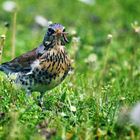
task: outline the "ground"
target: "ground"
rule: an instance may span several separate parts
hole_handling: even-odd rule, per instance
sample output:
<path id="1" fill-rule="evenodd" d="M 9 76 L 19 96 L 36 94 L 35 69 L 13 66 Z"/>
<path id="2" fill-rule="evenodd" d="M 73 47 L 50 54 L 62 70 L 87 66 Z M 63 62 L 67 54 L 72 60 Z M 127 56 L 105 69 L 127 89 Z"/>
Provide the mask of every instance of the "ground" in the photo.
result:
<path id="1" fill-rule="evenodd" d="M 139 127 L 135 126 L 129 115 L 133 107 L 140 99 L 140 40 L 140 26 L 139 20 L 140 10 L 139 6 L 140 4 L 139 0 L 126 0 L 128 1 L 119 0 L 115 1 L 111 0 L 104 1 L 100 0 L 93 0 L 92 3 L 86 3 L 76 0 L 44 0 L 40 1 L 36 0 L 25 1 L 15 0 L 17 7 L 16 38 L 16 52 L 15 57 L 38 46 L 42 41 L 47 28 L 35 22 L 35 17 L 38 15 L 45 17 L 47 20 L 63 24 L 69 32 L 69 39 L 70 43 L 65 47 L 73 60 L 74 72 L 60 85 L 54 89 L 45 93 L 44 101 L 47 110 L 43 111 L 37 104 L 37 97 L 40 93 L 34 92 L 31 99 L 25 95 L 25 91 L 18 89 L 8 81 L 6 79 L 4 74 L 0 72 L 0 139 L 5 140 L 13 140 L 17 139 L 22 140 L 31 139 L 35 140 L 42 139 L 70 139 L 74 140 L 79 139 L 83 140 L 100 139 L 124 139 L 128 140 L 140 139 Z M 10 22 L 10 26 L 6 34 L 5 46 L 4 46 L 2 63 L 11 60 L 11 44 L 13 29 L 14 12 L 8 12 L 1 8 L 0 15 L 0 34 L 4 34 L 4 21 Z M 0 0 L 0 6 L 2 7 L 4 0 Z"/>

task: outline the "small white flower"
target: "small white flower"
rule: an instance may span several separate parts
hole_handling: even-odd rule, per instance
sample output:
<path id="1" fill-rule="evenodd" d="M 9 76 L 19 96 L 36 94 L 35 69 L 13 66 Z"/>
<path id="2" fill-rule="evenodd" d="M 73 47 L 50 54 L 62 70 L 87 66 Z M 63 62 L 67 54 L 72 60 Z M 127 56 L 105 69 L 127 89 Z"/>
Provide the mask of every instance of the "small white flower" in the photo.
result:
<path id="1" fill-rule="evenodd" d="M 95 4 L 95 0 L 78 0 L 86 4 L 90 5 L 94 5 Z"/>
<path id="2" fill-rule="evenodd" d="M 59 114 L 63 117 L 68 116 L 63 112 L 62 112 Z"/>
<path id="3" fill-rule="evenodd" d="M 97 55 L 93 53 L 91 54 L 85 59 L 85 63 L 92 63 L 97 61 Z"/>
<path id="4" fill-rule="evenodd" d="M 112 39 L 113 35 L 112 37 L 112 34 L 108 34 L 107 37 L 107 43 L 111 43 Z"/>
<path id="5" fill-rule="evenodd" d="M 135 26 L 134 30 L 136 33 L 140 33 L 140 26 L 136 27 Z"/>
<path id="6" fill-rule="evenodd" d="M 130 117 L 132 121 L 135 125 L 140 126 L 140 103 L 137 103 L 132 109 L 130 113 Z"/>
<path id="7" fill-rule="evenodd" d="M 48 27 L 51 23 L 52 25 L 52 21 L 49 21 L 44 17 L 40 15 L 38 15 L 35 17 L 35 21 L 39 26 L 44 27 Z"/>
<path id="8" fill-rule="evenodd" d="M 80 37 L 73 37 L 72 40 L 72 42 L 79 43 L 80 41 Z"/>
<path id="9" fill-rule="evenodd" d="M 73 112 L 76 112 L 76 107 L 74 106 L 70 106 L 70 110 Z"/>
<path id="10" fill-rule="evenodd" d="M 69 28 L 68 29 L 69 34 L 73 36 L 77 34 L 77 32 L 75 28 L 71 27 Z"/>
<path id="11" fill-rule="evenodd" d="M 126 98 L 122 96 L 120 97 L 120 101 L 124 101 Z"/>
<path id="12" fill-rule="evenodd" d="M 84 95 L 82 93 L 79 97 L 81 101 L 84 99 Z"/>
<path id="13" fill-rule="evenodd" d="M 73 87 L 73 83 L 71 82 L 68 83 L 69 87 Z"/>
<path id="14" fill-rule="evenodd" d="M 112 38 L 112 34 L 108 34 L 107 37 L 108 40 L 111 40 Z"/>
<path id="15" fill-rule="evenodd" d="M 3 33 L 0 37 L 0 38 L 5 40 L 6 37 Z"/>
<path id="16" fill-rule="evenodd" d="M 138 21 L 133 21 L 135 22 L 131 24 L 132 28 L 133 28 L 134 32 L 139 34 L 140 32 L 140 27 L 138 23 Z"/>
<path id="17" fill-rule="evenodd" d="M 17 7 L 15 2 L 13 1 L 5 1 L 2 6 L 3 9 L 8 12 L 13 12 L 16 8 Z"/>

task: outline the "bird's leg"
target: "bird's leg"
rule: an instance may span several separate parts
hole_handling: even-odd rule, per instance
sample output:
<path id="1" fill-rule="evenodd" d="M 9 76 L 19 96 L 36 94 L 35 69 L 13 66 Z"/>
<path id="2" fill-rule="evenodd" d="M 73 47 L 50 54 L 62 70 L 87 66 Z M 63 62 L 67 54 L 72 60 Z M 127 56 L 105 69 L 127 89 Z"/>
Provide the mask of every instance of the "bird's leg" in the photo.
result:
<path id="1" fill-rule="evenodd" d="M 30 106 L 33 99 L 33 97 L 31 95 L 32 91 L 31 90 L 27 88 L 26 91 L 26 95 L 25 100 L 26 104 Z"/>
<path id="2" fill-rule="evenodd" d="M 42 92 L 40 92 L 40 96 L 38 98 L 38 105 L 44 110 L 45 109 L 43 99 L 44 93 Z"/>
<path id="3" fill-rule="evenodd" d="M 29 96 L 30 98 L 31 94 L 31 91 L 27 89 L 26 92 L 27 98 Z"/>

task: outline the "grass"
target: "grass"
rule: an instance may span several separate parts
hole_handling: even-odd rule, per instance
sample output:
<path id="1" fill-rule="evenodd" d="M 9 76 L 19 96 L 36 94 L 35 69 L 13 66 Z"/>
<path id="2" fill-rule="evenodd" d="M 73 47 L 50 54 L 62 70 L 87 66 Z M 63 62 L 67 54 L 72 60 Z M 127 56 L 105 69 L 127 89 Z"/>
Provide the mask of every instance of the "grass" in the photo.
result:
<path id="1" fill-rule="evenodd" d="M 68 1 L 60 0 L 36 1 L 38 0 L 23 1 L 15 0 L 18 6 L 16 32 L 16 56 L 21 54 L 38 46 L 42 40 L 46 30 L 46 28 L 39 27 L 34 21 L 34 17 L 37 15 L 41 15 L 54 22 L 58 22 L 64 24 L 68 30 L 76 30 L 76 35 L 69 35 L 70 43 L 67 47 L 68 52 L 74 60 L 74 64 L 75 69 L 74 73 L 67 78 L 61 85 L 50 91 L 46 92 L 45 97 L 45 103 L 47 110 L 43 112 L 41 110 L 37 105 L 37 97 L 40 93 L 34 92 L 32 95 L 33 99 L 29 97 L 28 101 L 24 91 L 19 90 L 7 80 L 2 72 L 0 74 L 0 139 L 5 140 L 13 140 L 17 139 L 22 140 L 31 139 L 35 140 L 42 139 L 74 139 L 88 140 L 95 139 L 122 139 L 131 140 L 140 139 L 140 129 L 133 124 L 133 122 L 125 120 L 125 115 L 120 120 L 120 116 L 124 114 L 124 110 L 128 110 L 140 100 L 140 72 L 139 68 L 140 62 L 140 41 L 140 34 L 134 31 L 140 24 L 132 26 L 135 21 L 140 22 L 139 19 L 140 10 L 139 5 L 139 0 L 115 1 L 110 0 L 106 1 L 96 0 L 95 5 L 88 5 L 75 0 Z M 3 51 L 3 62 L 11 60 L 11 48 L 12 24 L 6 35 L 5 45 Z M 0 12 L 0 34 L 4 34 L 3 25 L 4 21 L 8 21 L 11 25 L 13 19 L 13 13 L 8 13 L 2 9 Z M 75 42 L 72 41 L 74 37 L 80 37 L 80 42 Z M 112 39 L 108 41 L 108 34 L 112 34 Z M 1 5 L 5 0 L 1 0 Z"/>

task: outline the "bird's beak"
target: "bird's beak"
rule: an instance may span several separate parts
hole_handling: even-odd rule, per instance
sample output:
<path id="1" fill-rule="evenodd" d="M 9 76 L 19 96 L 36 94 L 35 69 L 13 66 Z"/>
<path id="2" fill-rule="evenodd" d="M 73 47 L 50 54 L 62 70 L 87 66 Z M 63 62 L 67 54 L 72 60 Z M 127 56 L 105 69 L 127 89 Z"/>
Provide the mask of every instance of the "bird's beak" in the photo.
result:
<path id="1" fill-rule="evenodd" d="M 56 30 L 56 35 L 60 36 L 62 33 L 63 32 L 59 29 Z"/>

